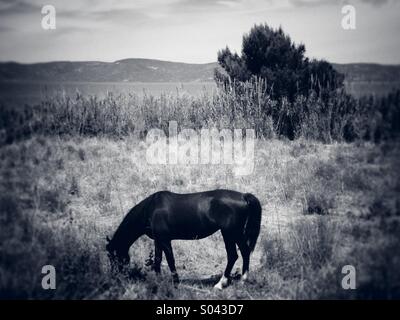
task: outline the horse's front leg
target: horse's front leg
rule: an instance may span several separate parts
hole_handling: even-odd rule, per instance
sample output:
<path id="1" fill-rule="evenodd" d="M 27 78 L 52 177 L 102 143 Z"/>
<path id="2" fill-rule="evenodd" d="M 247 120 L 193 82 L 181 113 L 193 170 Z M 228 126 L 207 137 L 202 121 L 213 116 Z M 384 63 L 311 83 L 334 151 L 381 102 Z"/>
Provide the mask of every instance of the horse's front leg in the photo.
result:
<path id="1" fill-rule="evenodd" d="M 155 245 L 155 252 L 154 269 L 157 274 L 159 274 L 161 271 L 162 253 L 162 249 L 160 243 L 159 245 L 158 241 L 154 241 Z"/>
<path id="2" fill-rule="evenodd" d="M 162 250 L 164 251 L 167 261 L 168 265 L 173 276 L 174 283 L 179 283 L 179 277 L 177 273 L 175 265 L 175 261 L 171 244 L 171 241 L 163 241 L 161 242 Z"/>

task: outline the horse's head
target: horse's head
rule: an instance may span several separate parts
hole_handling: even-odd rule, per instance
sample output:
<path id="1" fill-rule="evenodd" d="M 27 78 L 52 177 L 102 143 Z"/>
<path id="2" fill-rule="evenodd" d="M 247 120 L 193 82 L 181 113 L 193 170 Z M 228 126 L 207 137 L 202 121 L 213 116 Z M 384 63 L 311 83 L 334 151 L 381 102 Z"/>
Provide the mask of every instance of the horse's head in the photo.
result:
<path id="1" fill-rule="evenodd" d="M 113 243 L 114 242 L 108 238 L 110 237 L 106 237 L 107 243 L 106 248 L 108 256 L 110 260 L 111 266 L 113 272 L 117 271 L 122 272 L 127 265 L 129 264 L 130 258 L 128 252 L 122 253 L 120 249 Z"/>

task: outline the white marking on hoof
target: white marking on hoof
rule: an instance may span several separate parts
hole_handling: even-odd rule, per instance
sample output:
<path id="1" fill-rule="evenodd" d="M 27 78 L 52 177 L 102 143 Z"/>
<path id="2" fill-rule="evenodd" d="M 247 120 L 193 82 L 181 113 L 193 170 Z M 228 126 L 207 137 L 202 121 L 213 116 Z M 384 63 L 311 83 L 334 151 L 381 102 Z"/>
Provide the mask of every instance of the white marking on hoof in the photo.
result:
<path id="1" fill-rule="evenodd" d="M 241 281 L 244 282 L 248 280 L 248 272 L 245 272 L 241 277 Z"/>
<path id="2" fill-rule="evenodd" d="M 223 275 L 220 280 L 214 287 L 216 289 L 221 290 L 228 285 L 228 278 L 227 278 Z"/>

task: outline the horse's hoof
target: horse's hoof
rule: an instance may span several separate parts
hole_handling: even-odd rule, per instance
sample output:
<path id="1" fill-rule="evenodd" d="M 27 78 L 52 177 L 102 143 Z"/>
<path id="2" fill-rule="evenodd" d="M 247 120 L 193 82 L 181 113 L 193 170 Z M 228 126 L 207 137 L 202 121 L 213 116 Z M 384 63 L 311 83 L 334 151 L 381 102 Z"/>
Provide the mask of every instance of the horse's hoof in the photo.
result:
<path id="1" fill-rule="evenodd" d="M 216 283 L 218 284 L 214 285 L 214 289 L 219 290 L 221 290 L 222 292 L 223 288 L 222 285 L 220 283 Z"/>
<path id="2" fill-rule="evenodd" d="M 174 275 L 173 273 L 173 282 L 176 287 L 180 282 L 179 276 L 175 273 Z"/>
<path id="3" fill-rule="evenodd" d="M 222 276 L 220 280 L 214 287 L 214 289 L 222 290 L 228 285 L 229 279 L 224 276 Z"/>
<path id="4" fill-rule="evenodd" d="M 245 273 L 241 276 L 240 281 L 243 283 L 247 282 L 248 278 L 248 273 L 247 272 Z"/>

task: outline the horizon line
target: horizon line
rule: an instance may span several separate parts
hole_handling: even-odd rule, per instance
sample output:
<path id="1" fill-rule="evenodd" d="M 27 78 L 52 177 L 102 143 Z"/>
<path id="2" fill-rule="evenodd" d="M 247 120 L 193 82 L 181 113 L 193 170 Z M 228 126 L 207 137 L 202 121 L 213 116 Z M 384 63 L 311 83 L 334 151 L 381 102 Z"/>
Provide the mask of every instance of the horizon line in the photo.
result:
<path id="1" fill-rule="evenodd" d="M 4 61 L 0 60 L 0 64 L 15 63 L 15 64 L 26 65 L 42 64 L 55 63 L 103 63 L 113 64 L 114 63 L 129 60 L 149 60 L 161 62 L 173 63 L 191 65 L 201 65 L 214 64 L 219 62 L 217 61 L 199 63 L 185 62 L 179 61 L 165 60 L 154 58 L 144 58 L 140 57 L 138 58 L 125 58 L 112 61 L 92 60 L 53 60 L 45 61 L 27 62 L 23 62 L 12 60 Z M 323 59 L 331 64 L 346 65 L 359 64 L 370 65 L 393 66 L 400 66 L 400 63 L 392 63 L 370 62 L 347 62 L 343 63 L 337 62 L 333 62 Z"/>

